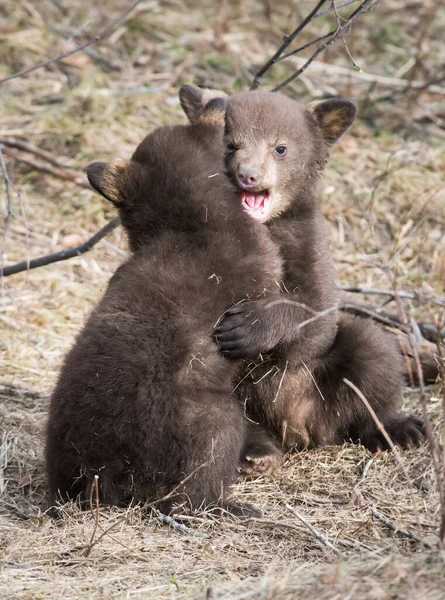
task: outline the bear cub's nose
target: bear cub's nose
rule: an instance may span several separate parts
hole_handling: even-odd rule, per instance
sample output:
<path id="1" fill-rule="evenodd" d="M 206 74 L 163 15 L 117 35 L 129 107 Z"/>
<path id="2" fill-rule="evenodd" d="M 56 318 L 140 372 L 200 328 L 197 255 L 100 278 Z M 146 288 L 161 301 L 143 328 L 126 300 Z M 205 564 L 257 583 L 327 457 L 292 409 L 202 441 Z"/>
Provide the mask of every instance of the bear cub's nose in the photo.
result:
<path id="1" fill-rule="evenodd" d="M 259 172 L 255 169 L 244 165 L 240 165 L 238 169 L 236 178 L 238 183 L 242 188 L 247 189 L 253 188 L 257 186 L 259 182 L 260 178 Z"/>

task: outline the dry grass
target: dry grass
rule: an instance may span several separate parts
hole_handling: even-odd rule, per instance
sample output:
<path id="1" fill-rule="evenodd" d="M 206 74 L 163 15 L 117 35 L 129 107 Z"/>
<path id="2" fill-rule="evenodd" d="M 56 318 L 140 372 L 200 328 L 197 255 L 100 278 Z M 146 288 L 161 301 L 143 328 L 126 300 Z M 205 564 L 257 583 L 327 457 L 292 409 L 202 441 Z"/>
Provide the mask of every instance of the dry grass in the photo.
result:
<path id="1" fill-rule="evenodd" d="M 266 522 L 211 521 L 203 516 L 185 522 L 200 534 L 193 537 L 165 527 L 136 507 L 126 511 L 101 511 L 96 539 L 112 524 L 116 526 L 95 545 L 87 558 L 81 549 L 92 537 L 94 518 L 69 506 L 57 524 L 43 515 L 45 483 L 42 467 L 42 440 L 48 396 L 67 348 L 122 257 L 125 241 L 119 229 L 86 256 L 5 279 L 0 304 L 1 407 L 0 416 L 0 596 L 28 598 L 193 598 L 330 599 L 442 598 L 445 585 L 444 556 L 436 550 L 439 511 L 433 471 L 427 448 L 403 453 L 403 460 L 413 482 L 425 546 L 392 530 L 371 515 L 374 506 L 396 526 L 416 534 L 414 512 L 400 466 L 390 452 L 373 457 L 358 447 L 326 448 L 289 457 L 277 476 L 236 485 L 235 496 L 261 506 Z M 277 45 L 282 32 L 295 24 L 313 2 L 271 2 L 273 21 L 267 19 L 262 1 L 227 2 L 228 19 L 213 2 L 166 2 L 145 2 L 137 13 L 95 49 L 122 69 L 109 72 L 82 54 L 1 86 L 0 135 L 16 135 L 48 150 L 72 168 L 82 169 L 89 161 L 128 156 L 141 138 L 156 125 L 184 120 L 177 102 L 177 87 L 193 80 L 229 90 L 247 88 L 254 66 L 259 66 Z M 344 282 L 389 287 L 384 265 L 390 264 L 401 288 L 420 287 L 443 296 L 445 285 L 445 153 L 444 144 L 445 95 L 429 93 L 399 95 L 389 88 L 362 83 L 351 70 L 348 75 L 316 66 L 286 92 L 293 97 L 310 99 L 325 91 L 350 95 L 359 102 L 362 117 L 336 149 L 320 193 L 334 255 Z M 114 215 L 111 207 L 92 193 L 7 159 L 9 174 L 21 194 L 21 202 L 13 192 L 14 213 L 6 240 L 5 264 L 61 249 L 71 233 L 86 238 Z M 433 3 L 386 1 L 376 13 L 364 16 L 348 39 L 356 62 L 373 74 L 422 80 L 437 78 L 444 60 L 445 9 Z M 3 3 L 0 9 L 0 66 L 0 75 L 25 67 L 68 47 L 50 26 L 69 32 L 91 19 L 84 29 L 94 33 L 129 4 L 122 2 L 62 2 L 63 12 L 52 2 Z M 283 504 L 293 505 L 342 553 L 340 557 L 320 545 Z M 439 386 L 428 388 L 428 407 L 438 436 L 441 428 Z M 323 57 L 330 64 L 347 67 L 349 62 L 340 42 Z M 291 73 L 283 63 L 272 72 L 266 83 L 273 85 Z M 301 41 L 324 32 L 326 25 L 316 21 Z M 414 306 L 414 314 L 430 320 L 440 312 Z M 419 413 L 417 393 L 406 393 L 405 405 Z M 435 6 L 436 11 L 421 41 L 420 13 L 422 25 Z M 37 394 L 11 394 L 11 387 L 37 390 Z M 418 57 L 418 64 L 401 76 L 411 56 Z"/>

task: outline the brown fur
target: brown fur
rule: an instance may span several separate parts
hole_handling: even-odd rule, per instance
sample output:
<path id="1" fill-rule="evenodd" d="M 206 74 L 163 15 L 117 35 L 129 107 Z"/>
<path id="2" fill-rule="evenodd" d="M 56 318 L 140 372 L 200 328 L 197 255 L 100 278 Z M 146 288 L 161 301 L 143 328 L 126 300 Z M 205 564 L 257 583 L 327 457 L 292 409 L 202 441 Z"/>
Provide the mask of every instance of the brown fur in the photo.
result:
<path id="1" fill-rule="evenodd" d="M 310 447 L 347 441 L 361 442 L 373 451 L 387 446 L 362 402 L 343 381 L 344 376 L 361 389 L 395 442 L 405 446 L 423 441 L 423 425 L 417 418 L 400 416 L 398 409 L 403 382 L 400 358 L 389 337 L 374 323 L 352 315 L 340 314 L 335 310 L 301 329 L 300 324 L 311 316 L 301 303 L 317 311 L 324 311 L 338 302 L 339 294 L 335 281 L 336 275 L 323 227 L 323 219 L 316 200 L 316 185 L 326 163 L 330 147 L 354 120 L 355 109 L 351 103 L 339 98 L 304 107 L 277 93 L 249 92 L 234 95 L 225 100 L 227 106 L 225 132 L 227 171 L 239 186 L 239 170 L 254 175 L 255 190 L 270 189 L 274 203 L 269 218 L 269 228 L 275 242 L 279 245 L 284 261 L 283 304 L 261 300 L 247 306 L 236 307 L 226 314 L 217 331 L 217 338 L 223 351 L 232 358 L 261 356 L 252 363 L 247 363 L 237 388 L 238 395 L 247 408 L 252 419 L 273 432 L 284 449 Z M 286 157 L 278 157 L 273 150 L 282 143 L 288 147 Z"/>
<path id="2" fill-rule="evenodd" d="M 105 294 L 67 355 L 51 401 L 47 432 L 46 459 L 51 506 L 59 500 L 77 499 L 86 506 L 95 474 L 99 476 L 100 502 L 110 505 L 127 505 L 131 500 L 144 501 L 162 497 L 196 471 L 172 497 L 157 506 L 165 512 L 177 501 L 186 501 L 193 509 L 202 506 L 221 506 L 235 514 L 248 513 L 250 508 L 227 503 L 223 497 L 236 477 L 247 426 L 241 405 L 231 396 L 233 378 L 240 365 L 223 357 L 212 337 L 215 324 L 227 308 L 247 298 L 251 300 L 280 294 L 276 282 L 281 276 L 281 259 L 266 227 L 251 221 L 241 210 L 236 191 L 224 175 L 212 176 L 223 171 L 221 139 L 213 117 L 193 125 L 159 128 L 139 145 L 130 162 L 123 164 L 92 163 L 86 171 L 94 188 L 117 204 L 133 255 L 113 274 Z"/>

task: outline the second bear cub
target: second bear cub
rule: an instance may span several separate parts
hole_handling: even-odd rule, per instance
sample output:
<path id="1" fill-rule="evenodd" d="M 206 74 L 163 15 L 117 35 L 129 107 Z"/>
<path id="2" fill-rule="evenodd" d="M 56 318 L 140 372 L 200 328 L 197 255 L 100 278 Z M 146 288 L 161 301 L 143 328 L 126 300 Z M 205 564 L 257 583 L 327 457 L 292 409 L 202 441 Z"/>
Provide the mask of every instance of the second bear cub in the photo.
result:
<path id="1" fill-rule="evenodd" d="M 349 379 L 363 392 L 395 442 L 403 446 L 423 441 L 423 423 L 414 417 L 406 417 L 398 411 L 403 382 L 400 358 L 389 337 L 373 322 L 351 315 L 338 313 L 336 308 L 339 298 L 335 272 L 316 195 L 317 185 L 332 146 L 354 121 L 355 105 L 341 98 L 329 100 L 308 106 L 300 105 L 278 93 L 254 91 L 235 94 L 226 98 L 226 117 L 220 124 L 225 143 L 226 167 L 239 191 L 239 199 L 246 213 L 254 220 L 267 223 L 273 239 L 279 245 L 284 261 L 283 289 L 280 302 L 257 301 L 248 305 L 240 305 L 227 312 L 217 329 L 217 339 L 224 354 L 233 358 L 250 357 L 255 359 L 240 376 L 237 393 L 253 419 L 275 434 L 276 438 L 285 449 L 310 447 L 358 440 L 372 450 L 386 447 L 386 443 L 360 399 L 344 382 L 343 378 Z M 184 85 L 180 92 L 181 103 L 190 120 L 196 122 L 209 99 L 218 93 Z M 268 469 L 268 462 L 277 463 L 277 452 L 252 438 L 246 449 L 249 460 L 245 471 Z M 324 317 L 310 320 L 313 311 L 323 312 Z"/>
<path id="2" fill-rule="evenodd" d="M 247 429 L 242 407 L 232 396 L 232 381 L 240 364 L 223 358 L 212 337 L 217 321 L 229 307 L 243 300 L 278 296 L 277 280 L 281 279 L 281 260 L 266 228 L 243 213 L 235 188 L 223 174 L 222 146 L 216 118 L 218 102 L 206 109 L 200 121 L 192 126 L 163 127 L 145 138 L 128 163 L 94 163 L 86 170 L 92 186 L 117 207 L 133 254 L 115 273 L 101 302 L 94 311 L 67 356 L 52 397 L 47 434 L 46 458 L 51 504 L 76 498 L 87 505 L 93 480 L 98 476 L 101 502 L 112 506 L 167 497 L 158 507 L 166 513 L 174 502 L 184 501 L 193 508 L 213 506 L 238 514 L 249 513 L 248 507 L 227 502 L 224 495 L 235 478 Z"/>

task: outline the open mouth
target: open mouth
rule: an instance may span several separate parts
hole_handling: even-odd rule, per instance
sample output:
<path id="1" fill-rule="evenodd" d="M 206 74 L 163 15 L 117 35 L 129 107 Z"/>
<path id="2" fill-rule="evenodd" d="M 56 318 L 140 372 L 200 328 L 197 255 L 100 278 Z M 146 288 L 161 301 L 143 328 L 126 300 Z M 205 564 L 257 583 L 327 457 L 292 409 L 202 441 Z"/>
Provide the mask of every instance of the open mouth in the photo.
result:
<path id="1" fill-rule="evenodd" d="M 272 198 L 268 189 L 257 192 L 252 192 L 242 191 L 241 196 L 241 203 L 244 210 L 250 217 L 258 221 L 263 222 L 269 217 L 272 205 Z"/>

